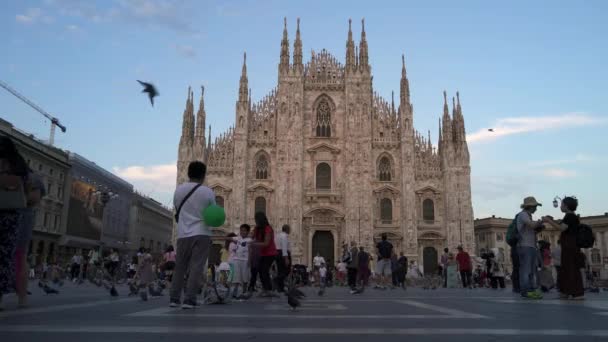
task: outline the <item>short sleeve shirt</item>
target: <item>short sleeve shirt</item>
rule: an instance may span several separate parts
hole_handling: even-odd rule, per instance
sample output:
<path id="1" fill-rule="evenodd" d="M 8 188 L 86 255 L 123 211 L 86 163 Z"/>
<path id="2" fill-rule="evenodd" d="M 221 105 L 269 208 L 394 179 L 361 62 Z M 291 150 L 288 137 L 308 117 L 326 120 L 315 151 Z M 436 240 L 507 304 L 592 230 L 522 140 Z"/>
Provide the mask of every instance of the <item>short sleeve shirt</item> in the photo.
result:
<path id="1" fill-rule="evenodd" d="M 202 217 L 202 211 L 207 207 L 216 203 L 214 192 L 209 188 L 205 186 L 200 186 L 184 203 L 180 212 L 178 226 L 177 238 L 184 238 L 201 235 L 210 236 L 212 232 L 209 226 L 206 225 Z M 187 182 L 181 184 L 176 188 L 173 201 L 176 211 L 186 196 L 197 184 L 193 182 Z"/>
<path id="2" fill-rule="evenodd" d="M 249 237 L 243 238 L 239 236 L 235 239 L 236 246 L 235 259 L 238 260 L 247 261 L 249 257 L 249 248 L 250 244 L 253 240 Z"/>

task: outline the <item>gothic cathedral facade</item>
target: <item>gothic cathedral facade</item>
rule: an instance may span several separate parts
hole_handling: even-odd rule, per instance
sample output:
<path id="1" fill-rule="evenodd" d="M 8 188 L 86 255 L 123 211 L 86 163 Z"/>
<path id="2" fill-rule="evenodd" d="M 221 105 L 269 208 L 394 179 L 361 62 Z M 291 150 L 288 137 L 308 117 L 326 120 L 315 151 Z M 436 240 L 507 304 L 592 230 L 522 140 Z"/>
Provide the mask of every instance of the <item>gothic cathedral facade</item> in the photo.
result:
<path id="1" fill-rule="evenodd" d="M 437 148 L 414 128 L 410 90 L 404 60 L 401 72 L 399 104 L 395 106 L 394 95 L 390 102 L 374 92 L 364 25 L 358 46 L 354 43 L 350 20 L 344 65 L 326 50 L 313 52 L 309 60 L 304 63 L 299 18 L 291 57 L 286 22 L 281 43 L 277 88 L 254 104 L 249 90 L 245 55 L 240 79 L 234 126 L 211 142 L 205 139 L 205 112 L 202 93 L 195 121 L 193 92 L 189 89 L 179 147 L 177 183 L 187 181 L 187 166 L 191 160 L 204 160 L 208 167 L 206 184 L 215 191 L 217 203 L 225 208 L 227 219 L 225 225 L 213 233 L 220 234 L 236 231 L 241 223 L 253 224 L 254 212 L 265 211 L 277 233 L 283 224 L 291 225 L 292 256 L 296 262 L 310 265 L 313 258 L 318 252 L 331 262 L 338 262 L 344 244 L 358 243 L 373 253 L 375 244 L 385 232 L 395 248 L 427 270 L 434 269 L 444 246 L 454 250 L 459 244 L 472 253 L 474 248 L 469 155 L 460 99 L 453 99 L 451 116 L 445 91 Z"/>

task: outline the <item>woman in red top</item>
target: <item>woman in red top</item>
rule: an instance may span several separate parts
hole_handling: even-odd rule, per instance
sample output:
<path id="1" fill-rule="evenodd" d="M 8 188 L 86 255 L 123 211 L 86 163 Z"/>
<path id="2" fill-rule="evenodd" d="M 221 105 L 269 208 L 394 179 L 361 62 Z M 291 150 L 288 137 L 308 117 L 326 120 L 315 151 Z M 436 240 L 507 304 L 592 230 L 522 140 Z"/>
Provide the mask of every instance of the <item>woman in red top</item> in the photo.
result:
<path id="1" fill-rule="evenodd" d="M 260 252 L 260 257 L 258 270 L 263 287 L 262 297 L 271 297 L 272 285 L 270 277 L 270 268 L 277 255 L 277 251 L 274 240 L 274 233 L 273 229 L 270 225 L 264 212 L 257 212 L 254 217 L 256 225 L 254 235 L 256 241 L 252 244 L 258 247 Z"/>

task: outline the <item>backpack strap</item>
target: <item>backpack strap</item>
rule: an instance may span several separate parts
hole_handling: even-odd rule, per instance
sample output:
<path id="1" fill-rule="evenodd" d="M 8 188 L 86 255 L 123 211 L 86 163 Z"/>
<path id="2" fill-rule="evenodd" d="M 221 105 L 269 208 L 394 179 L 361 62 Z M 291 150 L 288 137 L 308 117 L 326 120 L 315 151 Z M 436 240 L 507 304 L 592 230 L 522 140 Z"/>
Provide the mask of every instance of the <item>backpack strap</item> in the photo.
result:
<path id="1" fill-rule="evenodd" d="M 180 204 L 177 210 L 175 215 L 175 219 L 176 223 L 179 222 L 179 215 L 183 206 L 185 203 L 191 196 L 202 184 L 199 183 L 190 190 L 190 191 L 184 198 Z"/>

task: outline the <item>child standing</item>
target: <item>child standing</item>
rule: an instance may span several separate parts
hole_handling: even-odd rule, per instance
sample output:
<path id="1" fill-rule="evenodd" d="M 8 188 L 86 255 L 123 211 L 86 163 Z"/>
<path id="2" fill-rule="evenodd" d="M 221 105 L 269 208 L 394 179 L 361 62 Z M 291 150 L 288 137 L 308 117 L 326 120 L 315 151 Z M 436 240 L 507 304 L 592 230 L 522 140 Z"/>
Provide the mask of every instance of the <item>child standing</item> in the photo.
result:
<path id="1" fill-rule="evenodd" d="M 250 236 L 251 227 L 246 224 L 240 225 L 240 235 L 234 238 L 233 242 L 236 246 L 236 247 L 233 259 L 234 272 L 233 281 L 234 288 L 233 293 L 233 298 L 245 299 L 246 297 L 247 287 L 250 277 L 249 261 L 250 245 L 253 240 Z M 241 296 L 238 296 L 238 291 L 239 285 L 242 286 L 242 292 Z"/>
<path id="2" fill-rule="evenodd" d="M 319 269 L 320 285 L 320 286 L 322 290 L 324 289 L 326 285 L 327 275 L 327 268 L 325 263 L 322 263 Z"/>

